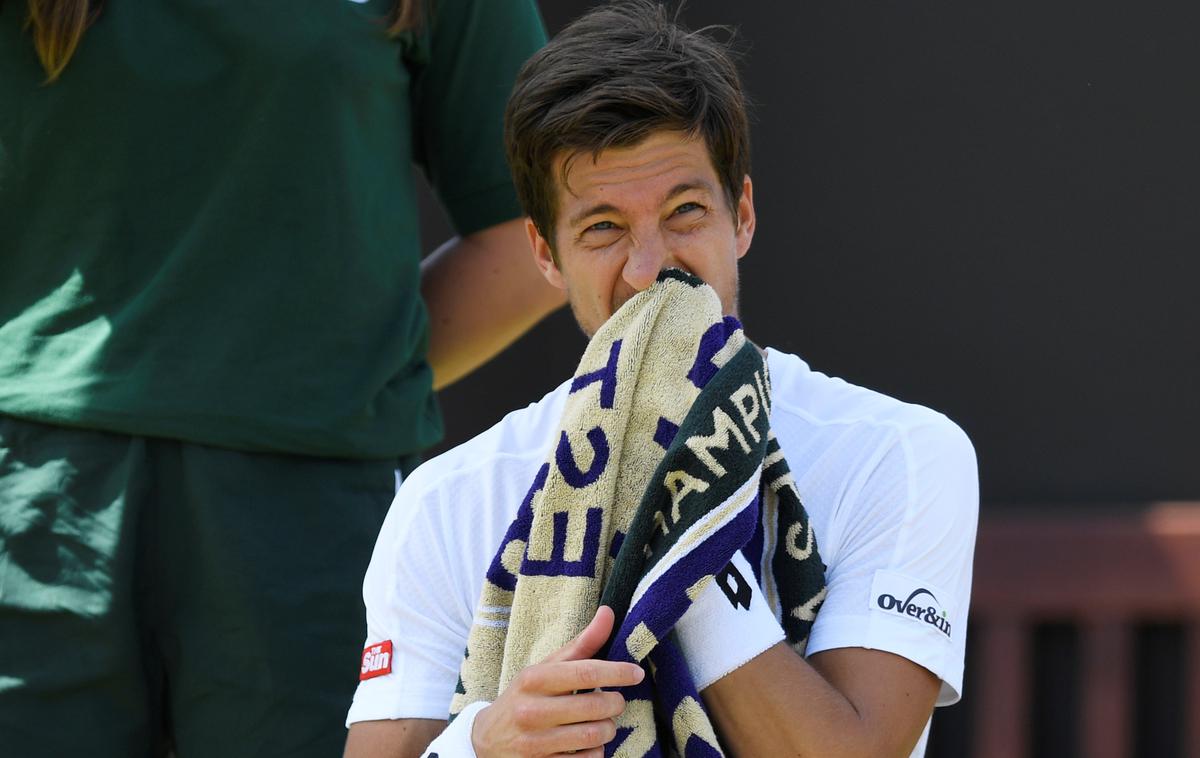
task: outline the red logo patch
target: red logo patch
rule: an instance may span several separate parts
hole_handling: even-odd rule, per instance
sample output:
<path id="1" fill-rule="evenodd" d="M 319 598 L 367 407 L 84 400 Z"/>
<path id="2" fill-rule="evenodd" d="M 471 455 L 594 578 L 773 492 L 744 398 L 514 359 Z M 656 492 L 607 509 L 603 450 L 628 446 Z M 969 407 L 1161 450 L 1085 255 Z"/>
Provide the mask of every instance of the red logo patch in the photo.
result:
<path id="1" fill-rule="evenodd" d="M 364 650 L 360 670 L 360 681 L 366 680 L 391 673 L 393 645 L 389 639 L 385 641 L 369 646 Z"/>

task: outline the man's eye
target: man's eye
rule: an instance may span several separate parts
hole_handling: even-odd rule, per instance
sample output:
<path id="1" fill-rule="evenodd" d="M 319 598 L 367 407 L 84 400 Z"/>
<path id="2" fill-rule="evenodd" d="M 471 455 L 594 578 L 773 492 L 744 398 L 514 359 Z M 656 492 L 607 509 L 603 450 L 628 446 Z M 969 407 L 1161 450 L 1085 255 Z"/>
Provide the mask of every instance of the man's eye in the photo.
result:
<path id="1" fill-rule="evenodd" d="M 610 221 L 599 221 L 589 226 L 585 231 L 606 231 L 616 229 L 616 225 Z"/>
<path id="2" fill-rule="evenodd" d="M 682 204 L 674 210 L 674 215 L 680 215 L 699 210 L 704 210 L 704 206 L 694 202 L 688 202 Z"/>

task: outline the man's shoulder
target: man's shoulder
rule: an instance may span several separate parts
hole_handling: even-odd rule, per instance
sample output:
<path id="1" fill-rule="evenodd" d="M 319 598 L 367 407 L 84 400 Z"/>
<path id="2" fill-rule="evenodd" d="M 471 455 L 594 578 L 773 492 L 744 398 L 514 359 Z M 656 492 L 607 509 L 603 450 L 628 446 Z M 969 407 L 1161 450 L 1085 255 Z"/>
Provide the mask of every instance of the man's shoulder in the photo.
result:
<path id="1" fill-rule="evenodd" d="M 570 383 L 566 381 L 537 401 L 525 407 L 511 411 L 491 427 L 472 438 L 425 462 L 416 469 L 405 483 L 405 489 L 426 490 L 468 477 L 475 478 L 488 478 L 488 472 L 495 469 L 522 468 L 534 466 L 544 458 L 560 420 Z"/>
<path id="2" fill-rule="evenodd" d="M 772 422 L 801 424 L 812 429 L 834 427 L 845 433 L 873 434 L 889 430 L 895 433 L 908 434 L 921 430 L 931 430 L 947 436 L 966 436 L 958 425 L 941 412 L 919 404 L 904 401 L 875 390 L 814 370 L 800 357 L 769 348 L 768 357 L 772 389 Z"/>
<path id="3" fill-rule="evenodd" d="M 797 356 L 772 350 L 768 354 L 772 393 L 771 424 L 796 475 L 801 476 L 810 468 L 824 477 L 852 477 L 865 468 L 876 467 L 885 457 L 902 466 L 910 476 L 921 469 L 965 476 L 977 468 L 974 447 L 961 427 L 939 411 L 913 403 L 815 371 Z"/>
<path id="4" fill-rule="evenodd" d="M 813 370 L 798 357 L 772 350 L 768 355 L 772 389 L 771 427 L 780 440 L 815 532 L 826 571 L 828 593 L 809 638 L 808 655 L 845 647 L 883 650 L 915 662 L 943 680 L 938 704 L 954 703 L 962 689 L 963 644 L 969 606 L 972 556 L 978 515 L 978 468 L 973 446 L 961 428 L 942 413 Z M 912 617 L 891 615 L 874 601 L 893 585 L 909 593 L 913 586 L 932 587 L 955 635 Z"/>

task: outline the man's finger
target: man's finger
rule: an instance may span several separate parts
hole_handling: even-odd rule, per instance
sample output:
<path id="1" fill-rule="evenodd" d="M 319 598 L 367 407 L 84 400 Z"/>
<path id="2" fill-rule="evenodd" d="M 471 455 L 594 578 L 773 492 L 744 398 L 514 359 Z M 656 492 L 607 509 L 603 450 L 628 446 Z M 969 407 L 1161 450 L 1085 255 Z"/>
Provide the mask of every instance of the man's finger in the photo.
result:
<path id="1" fill-rule="evenodd" d="M 533 732 L 565 725 L 615 719 L 625 711 L 625 701 L 621 693 L 609 691 L 594 691 L 590 692 L 552 696 L 544 696 L 538 693 L 526 698 L 519 709 L 514 710 L 512 722 L 523 731 Z"/>
<path id="2" fill-rule="evenodd" d="M 546 731 L 538 736 L 538 746 L 548 753 L 565 753 L 590 749 L 601 748 L 616 736 L 616 724 L 610 719 L 603 720 L 560 726 Z"/>
<path id="3" fill-rule="evenodd" d="M 591 658 L 603 647 L 611 633 L 614 621 L 614 612 L 607 606 L 600 606 L 587 626 L 572 640 L 545 658 L 544 662 L 576 660 Z"/>
<path id="4" fill-rule="evenodd" d="M 538 708 L 545 711 L 537 715 L 542 724 L 559 725 L 597 721 L 617 718 L 625 709 L 625 699 L 620 693 L 608 691 L 594 691 L 540 699 Z"/>
<path id="5" fill-rule="evenodd" d="M 637 664 L 591 659 L 542 663 L 525 669 L 518 674 L 517 683 L 526 692 L 547 695 L 561 695 L 601 688 L 613 688 L 630 686 L 641 682 L 645 674 L 644 670 Z"/>
<path id="6" fill-rule="evenodd" d="M 581 751 L 573 751 L 556 753 L 549 758 L 603 758 L 604 754 L 604 748 L 599 747 Z"/>

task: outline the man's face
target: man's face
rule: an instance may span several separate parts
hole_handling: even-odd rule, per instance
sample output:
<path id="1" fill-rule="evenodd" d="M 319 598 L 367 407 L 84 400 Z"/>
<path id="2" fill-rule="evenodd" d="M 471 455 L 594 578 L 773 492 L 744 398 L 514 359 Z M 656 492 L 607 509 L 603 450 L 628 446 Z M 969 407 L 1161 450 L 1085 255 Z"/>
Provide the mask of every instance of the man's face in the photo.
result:
<path id="1" fill-rule="evenodd" d="M 554 233 L 556 264 L 549 243 L 529 220 L 526 226 L 538 265 L 550 283 L 566 290 L 575 318 L 589 338 L 627 300 L 653 283 L 662 269 L 676 267 L 701 277 L 717 291 L 725 314 L 736 314 L 738 281 L 737 262 L 749 249 L 755 224 L 750 178 L 746 176 L 737 209 L 731 210 L 702 139 L 694 139 L 677 132 L 657 132 L 633 147 L 606 149 L 594 161 L 589 153 L 579 154 L 570 164 L 565 184 L 557 189 L 557 219 Z M 557 177 L 566 156 L 560 156 L 554 168 Z"/>

